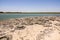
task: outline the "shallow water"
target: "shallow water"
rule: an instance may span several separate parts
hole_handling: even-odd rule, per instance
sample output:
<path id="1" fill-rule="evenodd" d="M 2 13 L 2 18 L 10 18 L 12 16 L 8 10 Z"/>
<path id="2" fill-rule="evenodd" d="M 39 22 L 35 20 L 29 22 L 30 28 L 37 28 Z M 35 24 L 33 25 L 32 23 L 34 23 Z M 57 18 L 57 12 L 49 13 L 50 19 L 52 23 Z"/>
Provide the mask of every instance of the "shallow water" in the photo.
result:
<path id="1" fill-rule="evenodd" d="M 4 20 L 12 18 L 16 18 L 25 17 L 36 16 L 60 16 L 60 14 L 0 14 L 0 20 Z"/>

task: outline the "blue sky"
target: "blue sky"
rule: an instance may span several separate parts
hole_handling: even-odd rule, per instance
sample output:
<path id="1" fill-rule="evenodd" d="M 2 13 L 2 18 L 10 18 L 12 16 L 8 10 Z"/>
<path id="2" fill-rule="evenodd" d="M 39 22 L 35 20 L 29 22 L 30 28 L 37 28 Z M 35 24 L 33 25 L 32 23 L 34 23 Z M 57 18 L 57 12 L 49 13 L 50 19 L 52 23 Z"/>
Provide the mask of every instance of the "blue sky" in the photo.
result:
<path id="1" fill-rule="evenodd" d="M 0 0 L 0 11 L 18 11 L 21 12 L 19 11 L 24 12 L 60 12 L 60 0 Z"/>

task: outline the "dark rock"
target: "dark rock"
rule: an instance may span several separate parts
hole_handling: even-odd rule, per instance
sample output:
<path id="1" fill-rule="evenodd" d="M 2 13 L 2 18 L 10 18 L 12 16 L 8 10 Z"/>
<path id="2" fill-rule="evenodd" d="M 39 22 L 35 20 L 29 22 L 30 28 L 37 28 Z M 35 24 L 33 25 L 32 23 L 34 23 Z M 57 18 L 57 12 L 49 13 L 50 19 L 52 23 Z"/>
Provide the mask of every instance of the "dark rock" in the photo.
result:
<path id="1" fill-rule="evenodd" d="M 54 25 L 59 26 L 60 26 L 60 23 L 57 23 Z"/>
<path id="2" fill-rule="evenodd" d="M 6 36 L 2 37 L 0 37 L 0 40 L 8 40 Z"/>
<path id="3" fill-rule="evenodd" d="M 2 37 L 0 37 L 0 40 L 12 40 L 12 35 L 6 35 Z"/>
<path id="4" fill-rule="evenodd" d="M 25 26 L 15 26 L 17 27 L 14 29 L 19 30 L 25 29 Z"/>

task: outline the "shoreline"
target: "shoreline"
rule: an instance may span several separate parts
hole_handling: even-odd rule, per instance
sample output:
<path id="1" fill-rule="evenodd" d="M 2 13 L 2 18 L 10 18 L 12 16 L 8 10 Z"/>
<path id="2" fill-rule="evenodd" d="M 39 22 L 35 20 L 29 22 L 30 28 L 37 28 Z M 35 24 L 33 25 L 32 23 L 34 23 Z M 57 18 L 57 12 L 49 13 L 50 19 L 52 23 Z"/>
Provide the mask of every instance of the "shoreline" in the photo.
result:
<path id="1" fill-rule="evenodd" d="M 3 20 L 7 20 L 13 18 L 19 18 L 26 17 L 30 17 L 41 16 L 60 16 L 60 14 L 0 14 L 0 20 L 2 21 Z"/>
<path id="2" fill-rule="evenodd" d="M 24 19 L 33 20 L 31 21 L 36 20 L 46 19 L 45 17 L 47 17 L 49 21 L 49 18 L 51 17 L 52 20 L 55 20 L 52 18 L 56 18 L 55 19 L 58 17 L 60 17 L 60 16 L 30 16 L 29 17 L 25 17 L 17 18 L 12 18 L 5 20 L 0 21 L 2 22 L 3 21 L 7 21 L 7 22 L 11 20 L 13 21 L 20 20 L 27 21 Z M 35 19 L 36 18 L 38 19 Z M 40 19 L 40 18 L 41 18 L 42 19 Z M 58 20 L 59 19 L 57 19 L 57 20 Z"/>
<path id="3" fill-rule="evenodd" d="M 3 12 L 1 13 L 0 11 L 0 14 L 60 14 L 60 12 Z"/>

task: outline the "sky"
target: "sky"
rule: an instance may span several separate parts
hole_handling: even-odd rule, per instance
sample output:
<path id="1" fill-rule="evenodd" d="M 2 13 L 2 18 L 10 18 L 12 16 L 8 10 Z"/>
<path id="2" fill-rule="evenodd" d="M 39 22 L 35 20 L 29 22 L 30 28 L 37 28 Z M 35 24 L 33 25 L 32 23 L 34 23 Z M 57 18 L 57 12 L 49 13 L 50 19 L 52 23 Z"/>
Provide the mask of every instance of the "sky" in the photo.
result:
<path id="1" fill-rule="evenodd" d="M 0 11 L 4 11 L 5 13 L 5 11 L 9 12 L 13 12 L 11 11 L 16 12 L 60 12 L 60 0 L 0 0 Z"/>

